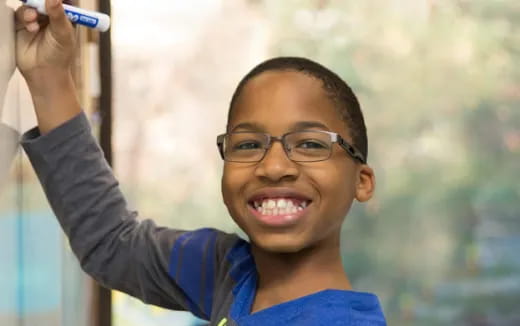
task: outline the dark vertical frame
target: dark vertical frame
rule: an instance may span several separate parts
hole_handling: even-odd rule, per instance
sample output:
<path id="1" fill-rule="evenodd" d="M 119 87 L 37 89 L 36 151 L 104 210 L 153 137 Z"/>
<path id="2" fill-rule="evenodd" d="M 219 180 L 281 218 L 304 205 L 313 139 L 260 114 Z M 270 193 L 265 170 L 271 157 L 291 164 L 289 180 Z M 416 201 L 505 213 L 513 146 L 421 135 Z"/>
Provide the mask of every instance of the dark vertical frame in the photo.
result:
<path id="1" fill-rule="evenodd" d="M 110 166 L 113 166 L 112 145 L 112 62 L 111 39 L 111 28 L 107 32 L 99 33 L 99 56 L 101 92 L 99 100 L 99 111 L 101 119 L 99 139 L 100 145 Z M 112 314 L 111 291 L 108 289 L 96 284 L 94 288 L 94 312 L 95 310 L 94 323 L 95 326 L 112 326 Z M 98 0 L 98 10 L 110 16 L 111 16 L 111 4 L 110 0 Z"/>
<path id="2" fill-rule="evenodd" d="M 111 166 L 113 165 L 112 148 L 112 144 L 111 140 L 112 136 L 112 62 L 111 39 L 111 28 L 106 32 L 100 33 L 99 44 L 100 70 L 101 92 L 99 104 L 99 108 L 101 117 L 100 134 L 100 144 L 104 152 L 106 159 Z M 99 0 L 99 10 L 104 13 L 111 15 L 111 7 L 110 0 Z"/>

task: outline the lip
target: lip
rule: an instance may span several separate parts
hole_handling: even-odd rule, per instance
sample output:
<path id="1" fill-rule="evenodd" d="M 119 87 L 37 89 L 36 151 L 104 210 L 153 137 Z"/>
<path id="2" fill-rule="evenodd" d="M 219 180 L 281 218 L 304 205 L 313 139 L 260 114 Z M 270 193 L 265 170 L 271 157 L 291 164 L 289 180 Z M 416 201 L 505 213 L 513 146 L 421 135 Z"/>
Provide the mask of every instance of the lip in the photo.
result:
<path id="1" fill-rule="evenodd" d="M 310 197 L 292 188 L 272 187 L 274 188 L 263 188 L 253 193 L 249 198 L 247 204 L 248 208 L 257 221 L 261 224 L 271 227 L 286 227 L 294 225 L 300 222 L 306 215 L 309 208 L 312 204 Z M 303 201 L 307 201 L 308 205 L 302 210 L 294 213 L 271 215 L 265 215 L 254 208 L 253 203 L 255 201 L 260 201 L 266 198 L 292 198 Z"/>

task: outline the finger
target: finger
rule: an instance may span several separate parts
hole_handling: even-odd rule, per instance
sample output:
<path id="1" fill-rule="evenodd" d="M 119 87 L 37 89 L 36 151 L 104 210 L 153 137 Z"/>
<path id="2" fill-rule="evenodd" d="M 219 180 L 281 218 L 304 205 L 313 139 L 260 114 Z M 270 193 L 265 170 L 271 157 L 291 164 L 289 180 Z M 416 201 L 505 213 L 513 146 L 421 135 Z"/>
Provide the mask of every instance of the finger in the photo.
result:
<path id="1" fill-rule="evenodd" d="M 38 16 L 37 20 L 26 24 L 26 28 L 29 32 L 34 33 L 46 27 L 49 23 L 49 19 L 47 16 L 43 15 L 38 15 Z"/>
<path id="2" fill-rule="evenodd" d="M 15 25 L 16 31 L 20 30 L 25 28 L 25 23 L 24 14 L 26 9 L 30 7 L 28 7 L 23 5 L 16 9 L 14 17 L 15 17 Z"/>
<path id="3" fill-rule="evenodd" d="M 23 12 L 23 21 L 26 23 L 30 23 L 36 21 L 38 17 L 38 13 L 36 10 L 36 9 L 30 7 L 26 7 Z"/>
<path id="4" fill-rule="evenodd" d="M 49 24 L 52 34 L 58 37 L 65 36 L 69 34 L 71 29 L 72 29 L 72 25 L 68 19 L 65 13 L 61 0 L 46 0 L 46 8 L 47 14 L 49 18 Z"/>
<path id="5" fill-rule="evenodd" d="M 43 21 L 45 22 L 46 17 L 37 13 L 36 9 L 26 6 L 20 6 L 15 12 L 15 30 L 18 31 L 24 29 L 26 29 L 31 32 L 36 32 L 41 26 Z"/>

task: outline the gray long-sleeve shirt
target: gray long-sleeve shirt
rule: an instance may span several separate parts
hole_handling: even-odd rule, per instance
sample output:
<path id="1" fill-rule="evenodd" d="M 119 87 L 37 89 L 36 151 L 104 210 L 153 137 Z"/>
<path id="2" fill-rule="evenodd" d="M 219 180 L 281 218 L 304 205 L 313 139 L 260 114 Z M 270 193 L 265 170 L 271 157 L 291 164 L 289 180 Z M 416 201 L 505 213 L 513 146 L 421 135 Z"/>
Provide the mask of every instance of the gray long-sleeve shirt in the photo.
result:
<path id="1" fill-rule="evenodd" d="M 92 133 L 85 113 L 81 113 L 43 136 L 36 127 L 23 134 L 21 143 L 35 170 L 51 206 L 70 242 L 72 249 L 84 270 L 104 286 L 127 293 L 147 303 L 175 310 L 186 310 L 203 319 L 210 321 L 210 325 L 226 326 L 243 325 L 324 325 L 386 325 L 377 297 L 373 294 L 329 289 L 250 314 L 256 290 L 257 272 L 248 242 L 243 240 L 236 235 L 209 228 L 190 231 L 177 230 L 156 226 L 152 220 L 136 220 L 137 212 L 130 211 L 116 179 Z"/>

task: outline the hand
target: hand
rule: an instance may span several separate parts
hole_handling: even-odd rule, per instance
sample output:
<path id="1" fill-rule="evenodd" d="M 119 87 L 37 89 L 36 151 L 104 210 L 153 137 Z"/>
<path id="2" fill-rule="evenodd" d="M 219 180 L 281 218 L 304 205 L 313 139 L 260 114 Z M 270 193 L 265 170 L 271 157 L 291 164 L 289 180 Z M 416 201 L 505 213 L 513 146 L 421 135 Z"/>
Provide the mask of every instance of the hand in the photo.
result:
<path id="1" fill-rule="evenodd" d="M 47 16 L 38 14 L 35 9 L 24 6 L 20 7 L 15 13 L 16 43 L 16 64 L 27 83 L 33 102 L 40 132 L 43 135 L 77 115 L 81 110 L 71 72 L 71 68 L 74 61 L 77 40 L 75 33 L 75 29 L 65 14 L 61 0 L 45 0 Z"/>
<path id="2" fill-rule="evenodd" d="M 46 0 L 46 9 L 48 16 L 38 14 L 36 9 L 26 6 L 22 6 L 17 9 L 15 14 L 16 42 L 16 63 L 18 68 L 31 88 L 31 84 L 44 84 L 52 79 L 56 73 L 70 73 L 70 69 L 73 63 L 76 46 L 76 40 L 75 29 L 65 14 L 64 9 L 60 0 Z"/>

